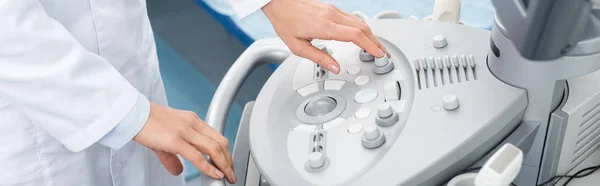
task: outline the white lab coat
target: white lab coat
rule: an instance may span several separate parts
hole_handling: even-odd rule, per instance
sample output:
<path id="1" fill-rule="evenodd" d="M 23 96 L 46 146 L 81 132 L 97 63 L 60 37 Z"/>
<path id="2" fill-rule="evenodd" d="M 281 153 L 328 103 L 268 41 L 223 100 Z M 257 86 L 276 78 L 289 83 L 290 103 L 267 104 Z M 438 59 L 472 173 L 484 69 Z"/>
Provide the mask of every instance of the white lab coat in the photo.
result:
<path id="1" fill-rule="evenodd" d="M 154 39 L 144 0 L 0 0 L 0 186 L 12 185 L 101 186 L 113 185 L 124 186 L 171 186 L 184 185 L 183 175 L 173 176 L 168 173 L 152 151 L 130 140 L 139 131 L 148 117 L 149 101 L 167 105 L 165 93 L 159 71 Z M 244 17 L 262 7 L 269 0 L 230 0 L 239 17 Z"/>

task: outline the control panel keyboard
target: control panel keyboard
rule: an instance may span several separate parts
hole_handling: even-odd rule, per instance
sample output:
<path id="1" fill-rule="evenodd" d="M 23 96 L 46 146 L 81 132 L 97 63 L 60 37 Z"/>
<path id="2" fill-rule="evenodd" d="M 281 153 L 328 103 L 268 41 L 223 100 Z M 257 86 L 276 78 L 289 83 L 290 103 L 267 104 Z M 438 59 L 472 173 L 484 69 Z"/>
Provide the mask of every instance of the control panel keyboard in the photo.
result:
<path id="1" fill-rule="evenodd" d="M 491 140 L 490 136 L 509 132 L 516 124 L 512 119 L 522 114 L 526 106 L 526 95 L 523 90 L 509 86 L 498 80 L 488 71 L 485 59 L 489 45 L 489 32 L 460 25 L 413 20 L 377 20 L 369 24 L 391 55 L 378 58 L 349 42 L 324 41 L 314 46 L 331 55 L 340 65 L 340 74 L 335 74 L 307 59 L 291 55 L 272 75 L 262 89 L 254 105 L 249 128 L 252 156 L 263 177 L 274 185 L 374 185 L 433 185 L 419 181 L 427 180 L 436 183 L 455 175 L 444 175 L 451 169 L 461 167 L 467 161 L 476 161 L 462 158 L 472 154 L 481 155 L 489 151 L 487 144 Z"/>

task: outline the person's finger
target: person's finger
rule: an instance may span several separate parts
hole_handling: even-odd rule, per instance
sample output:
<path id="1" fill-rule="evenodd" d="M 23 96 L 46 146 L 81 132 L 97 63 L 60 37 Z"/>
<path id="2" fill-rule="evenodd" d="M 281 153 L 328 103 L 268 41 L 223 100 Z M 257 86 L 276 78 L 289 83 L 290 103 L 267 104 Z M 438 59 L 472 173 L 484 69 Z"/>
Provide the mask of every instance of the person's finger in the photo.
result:
<path id="1" fill-rule="evenodd" d="M 214 178 L 215 179 L 223 179 L 224 175 L 224 174 L 215 167 L 205 159 L 201 153 L 192 146 L 184 141 L 181 141 L 177 147 L 176 148 L 176 152 L 186 159 L 188 160 L 197 168 L 202 172 L 210 177 Z"/>
<path id="2" fill-rule="evenodd" d="M 233 163 L 231 158 L 231 154 L 229 152 L 229 144 L 227 139 L 213 128 L 205 124 L 205 122 L 200 119 L 194 112 L 189 111 L 184 114 L 188 115 L 186 117 L 190 120 L 188 123 L 194 130 L 198 132 L 208 136 L 209 137 L 213 140 L 218 142 L 222 148 L 227 158 L 226 159 L 231 168 L 233 169 Z"/>
<path id="3" fill-rule="evenodd" d="M 357 18 L 357 17 L 344 12 L 336 7 L 334 7 L 339 13 L 340 11 L 341 16 L 337 16 L 336 20 L 333 21 L 336 22 L 336 23 L 352 27 L 359 29 L 376 45 L 389 57 L 391 57 L 390 53 L 388 51 L 379 41 L 372 32 L 369 26 L 362 20 Z M 371 53 L 374 57 L 376 55 Z M 376 56 L 377 57 L 383 57 L 381 56 Z"/>
<path id="4" fill-rule="evenodd" d="M 360 29 L 340 24 L 332 23 L 332 28 L 328 29 L 328 31 L 325 39 L 329 39 L 341 41 L 352 42 L 358 46 L 374 56 L 378 57 L 382 57 L 386 54 L 380 48 L 363 33 Z"/>
<path id="5" fill-rule="evenodd" d="M 181 162 L 177 156 L 173 154 L 164 151 L 158 150 L 153 150 L 163 165 L 169 172 L 171 174 L 175 176 L 180 175 L 183 171 L 183 166 Z"/>
<path id="6" fill-rule="evenodd" d="M 340 68 L 338 62 L 332 57 L 328 54 L 320 50 L 314 46 L 308 41 L 296 39 L 296 41 L 290 42 L 289 47 L 292 52 L 296 55 L 310 60 L 336 74 L 339 74 Z"/>
<path id="7" fill-rule="evenodd" d="M 362 22 L 363 22 L 365 21 L 356 16 L 346 12 L 333 5 L 329 5 L 331 6 L 339 12 L 344 15 L 358 20 Z"/>
<path id="8" fill-rule="evenodd" d="M 205 135 L 215 141 L 219 143 L 221 149 L 227 158 L 226 158 L 234 172 L 236 170 L 233 166 L 232 157 L 229 148 L 229 141 L 219 132 L 213 128 L 208 125 L 204 124 L 204 122 L 200 120 L 200 123 L 193 125 L 194 130 Z"/>
<path id="9" fill-rule="evenodd" d="M 187 130 L 184 135 L 184 139 L 191 144 L 198 150 L 203 153 L 209 155 L 212 160 L 217 166 L 219 169 L 225 176 L 230 183 L 235 183 L 236 179 L 230 161 L 231 157 L 227 157 L 223 152 L 220 144 L 214 140 L 204 135 L 199 133 L 194 130 Z"/>

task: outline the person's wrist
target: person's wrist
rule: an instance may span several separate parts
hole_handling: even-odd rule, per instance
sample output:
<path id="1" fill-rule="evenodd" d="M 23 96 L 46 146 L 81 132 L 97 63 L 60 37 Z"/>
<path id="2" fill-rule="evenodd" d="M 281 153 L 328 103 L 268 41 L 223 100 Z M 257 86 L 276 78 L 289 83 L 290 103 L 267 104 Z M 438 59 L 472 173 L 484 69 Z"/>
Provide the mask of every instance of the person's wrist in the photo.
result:
<path id="1" fill-rule="evenodd" d="M 105 146 L 115 149 L 119 149 L 126 144 L 132 140 L 141 131 L 143 127 L 146 123 L 148 119 L 150 110 L 150 105 L 149 101 L 146 97 L 141 94 L 139 94 L 135 103 L 125 118 L 102 138 L 99 141 L 99 143 Z"/>

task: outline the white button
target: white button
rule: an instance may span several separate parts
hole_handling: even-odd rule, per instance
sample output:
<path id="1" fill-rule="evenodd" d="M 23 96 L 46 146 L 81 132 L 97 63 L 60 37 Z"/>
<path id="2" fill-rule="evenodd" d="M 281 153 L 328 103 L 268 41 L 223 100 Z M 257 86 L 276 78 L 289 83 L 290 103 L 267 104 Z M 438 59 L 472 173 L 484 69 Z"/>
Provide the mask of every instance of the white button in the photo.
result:
<path id="1" fill-rule="evenodd" d="M 313 153 L 309 154 L 309 159 L 308 157 L 309 164 L 311 168 L 318 168 L 324 165 L 325 163 L 325 156 L 320 152 L 311 152 Z"/>
<path id="2" fill-rule="evenodd" d="M 443 35 L 436 35 L 435 37 L 434 35 L 433 42 L 433 46 L 436 48 L 442 48 L 446 46 L 448 45 L 446 44 L 448 44 L 445 36 Z"/>
<path id="3" fill-rule="evenodd" d="M 367 84 L 370 80 L 370 78 L 368 76 L 364 75 L 356 77 L 354 81 L 356 85 L 361 86 Z"/>
<path id="4" fill-rule="evenodd" d="M 314 83 L 310 84 L 298 89 L 297 91 L 300 95 L 305 96 L 306 96 L 319 91 L 319 87 L 318 83 Z"/>
<path id="5" fill-rule="evenodd" d="M 347 70 L 347 73 L 351 75 L 355 75 L 359 73 L 360 73 L 361 69 L 359 66 L 355 65 L 354 66 L 350 66 Z"/>
<path id="6" fill-rule="evenodd" d="M 354 97 L 355 101 L 356 102 L 362 104 L 370 102 L 377 98 L 378 94 L 376 90 L 374 89 L 364 89 L 357 92 Z"/>
<path id="7" fill-rule="evenodd" d="M 445 95 L 443 98 L 443 108 L 447 110 L 453 110 L 458 108 L 459 106 L 459 102 L 457 96 L 453 95 L 449 94 L 451 95 Z"/>
<path id="8" fill-rule="evenodd" d="M 343 86 L 345 83 L 345 81 L 337 80 L 329 80 L 324 82 L 324 89 L 327 90 L 340 90 Z"/>
<path id="9" fill-rule="evenodd" d="M 349 133 L 354 134 L 359 132 L 362 131 L 363 127 L 362 128 L 362 124 L 358 123 L 353 123 L 355 124 L 350 125 L 347 130 Z"/>
<path id="10" fill-rule="evenodd" d="M 379 129 L 375 126 L 368 126 L 364 127 L 364 135 L 365 139 L 369 140 L 373 140 L 379 137 L 380 133 Z"/>
<path id="11" fill-rule="evenodd" d="M 398 101 L 400 98 L 400 88 L 397 81 L 393 81 L 386 83 L 384 86 L 384 91 L 385 101 L 387 102 L 394 101 Z"/>
<path id="12" fill-rule="evenodd" d="M 371 110 L 367 108 L 362 108 L 360 109 L 356 112 L 354 116 L 355 116 L 355 118 L 359 119 L 363 119 L 369 117 L 371 113 Z"/>
<path id="13" fill-rule="evenodd" d="M 386 118 L 392 115 L 393 114 L 393 110 L 390 105 L 391 104 L 383 103 L 377 106 L 379 107 L 377 108 L 378 112 L 378 116 L 381 118 Z"/>
<path id="14" fill-rule="evenodd" d="M 333 120 L 323 124 L 323 129 L 326 130 L 333 128 L 339 125 L 344 123 L 345 119 L 341 118 L 337 118 Z"/>

